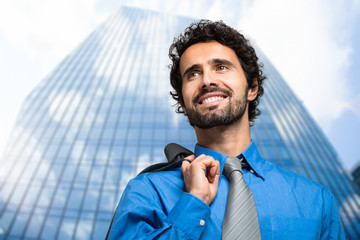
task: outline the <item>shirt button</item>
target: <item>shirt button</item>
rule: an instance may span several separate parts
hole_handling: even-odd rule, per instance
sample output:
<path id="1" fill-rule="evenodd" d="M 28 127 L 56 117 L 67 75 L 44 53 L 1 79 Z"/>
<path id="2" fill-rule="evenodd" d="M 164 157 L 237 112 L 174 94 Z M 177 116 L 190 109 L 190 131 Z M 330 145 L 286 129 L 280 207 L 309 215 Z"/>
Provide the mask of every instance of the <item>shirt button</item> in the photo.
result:
<path id="1" fill-rule="evenodd" d="M 200 219 L 200 225 L 203 226 L 205 225 L 205 220 L 204 219 Z"/>
<path id="2" fill-rule="evenodd" d="M 252 169 L 250 169 L 250 173 L 254 174 L 254 170 Z"/>

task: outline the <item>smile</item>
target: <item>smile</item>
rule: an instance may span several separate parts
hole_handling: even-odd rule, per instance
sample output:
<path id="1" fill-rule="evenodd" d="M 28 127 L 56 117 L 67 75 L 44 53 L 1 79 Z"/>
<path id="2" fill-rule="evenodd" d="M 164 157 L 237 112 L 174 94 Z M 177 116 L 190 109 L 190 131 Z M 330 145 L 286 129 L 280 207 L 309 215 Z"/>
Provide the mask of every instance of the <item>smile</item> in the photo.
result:
<path id="1" fill-rule="evenodd" d="M 215 97 L 210 97 L 205 99 L 200 102 L 200 104 L 206 103 L 210 103 L 216 101 L 224 99 L 226 97 L 218 96 L 213 96 Z"/>
<path id="2" fill-rule="evenodd" d="M 193 100 L 192 103 L 195 105 L 200 104 L 198 105 L 203 105 L 203 104 L 207 106 L 219 103 L 225 99 L 232 96 L 232 94 L 230 91 L 216 87 L 213 88 L 209 90 L 207 89 L 202 90 Z"/>

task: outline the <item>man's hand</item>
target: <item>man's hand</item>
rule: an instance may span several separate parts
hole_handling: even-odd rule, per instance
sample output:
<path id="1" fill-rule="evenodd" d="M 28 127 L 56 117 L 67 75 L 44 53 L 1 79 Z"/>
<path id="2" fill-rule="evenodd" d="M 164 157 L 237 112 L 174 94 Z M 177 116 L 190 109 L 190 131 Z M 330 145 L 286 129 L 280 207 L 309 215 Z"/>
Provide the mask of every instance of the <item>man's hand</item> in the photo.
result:
<path id="1" fill-rule="evenodd" d="M 192 194 L 200 199 L 209 205 L 212 203 L 216 196 L 218 188 L 218 184 L 220 176 L 220 165 L 219 161 L 213 159 L 213 157 L 202 154 L 195 159 L 194 155 L 189 156 L 185 158 L 191 162 L 183 161 L 181 168 L 184 178 L 185 185 L 188 193 Z M 206 175 L 204 174 L 206 169 Z"/>

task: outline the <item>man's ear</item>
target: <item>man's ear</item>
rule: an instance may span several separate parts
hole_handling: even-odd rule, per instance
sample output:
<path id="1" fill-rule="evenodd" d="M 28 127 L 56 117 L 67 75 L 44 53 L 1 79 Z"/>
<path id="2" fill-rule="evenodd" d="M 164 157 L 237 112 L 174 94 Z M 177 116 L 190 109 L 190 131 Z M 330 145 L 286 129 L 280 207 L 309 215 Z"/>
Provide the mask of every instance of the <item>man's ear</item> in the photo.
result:
<path id="1" fill-rule="evenodd" d="M 179 104 L 181 107 L 181 108 L 184 112 L 186 115 L 186 110 L 184 106 L 185 105 L 179 102 Z"/>
<path id="2" fill-rule="evenodd" d="M 258 91 L 258 83 L 257 78 L 255 78 L 253 79 L 253 83 L 254 87 L 253 88 L 249 88 L 248 93 L 247 99 L 248 101 L 252 101 L 257 97 Z"/>

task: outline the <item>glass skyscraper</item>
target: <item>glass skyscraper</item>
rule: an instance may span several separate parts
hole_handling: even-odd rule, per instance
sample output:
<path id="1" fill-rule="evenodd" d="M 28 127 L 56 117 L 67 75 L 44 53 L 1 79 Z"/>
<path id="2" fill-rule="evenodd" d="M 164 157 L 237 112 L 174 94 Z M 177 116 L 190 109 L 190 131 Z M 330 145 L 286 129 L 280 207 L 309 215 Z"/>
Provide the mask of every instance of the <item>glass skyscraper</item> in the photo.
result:
<path id="1" fill-rule="evenodd" d="M 166 161 L 162 150 L 168 142 L 176 142 L 192 150 L 196 141 L 194 131 L 185 118 L 175 113 L 169 91 L 168 48 L 172 41 L 193 19 L 127 7 L 123 7 L 112 17 L 97 28 L 34 89 L 25 100 L 0 163 L 2 168 L 0 187 L 1 191 L 0 204 L 1 223 L 0 228 L 0 239 L 104 239 L 113 214 L 126 183 L 141 170 L 152 163 Z M 257 52 L 264 65 L 268 78 L 265 84 L 265 94 L 261 102 L 262 113 L 252 128 L 252 137 L 264 157 L 288 170 L 294 171 L 329 188 L 337 200 L 339 211 L 348 239 L 360 239 L 360 209 L 359 190 L 353 183 L 341 164 L 332 146 L 304 107 L 266 57 L 257 48 Z"/>

